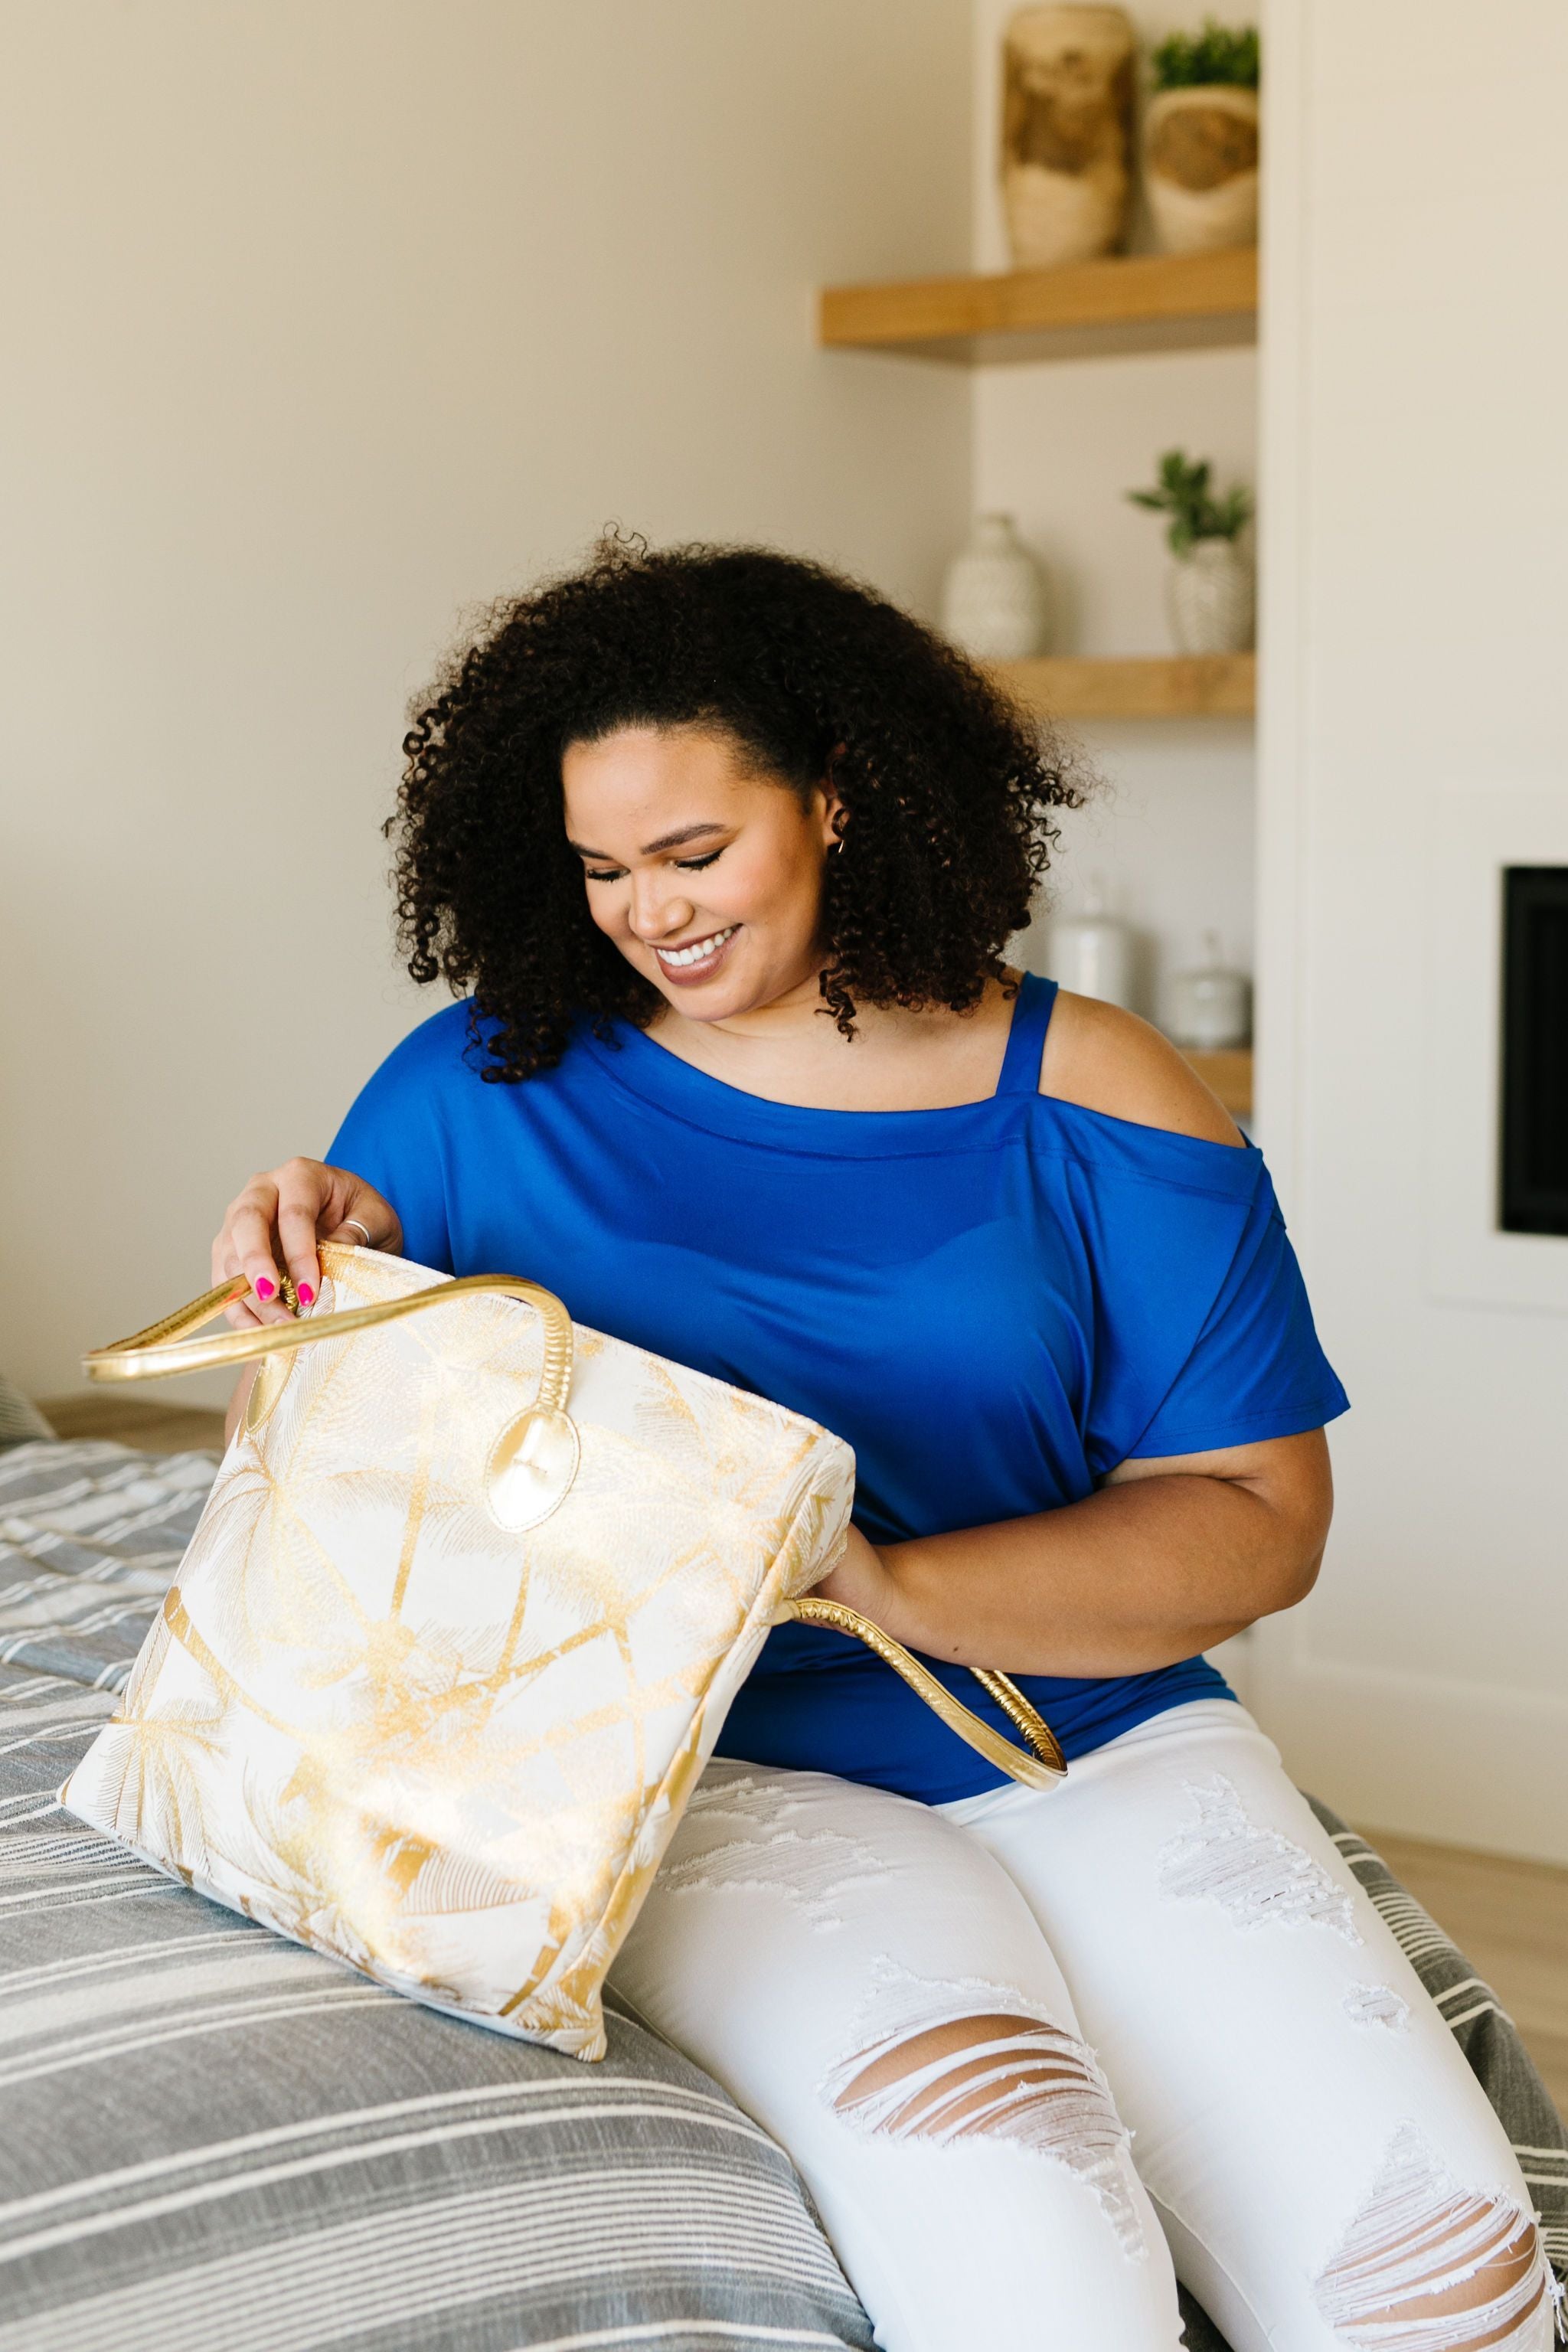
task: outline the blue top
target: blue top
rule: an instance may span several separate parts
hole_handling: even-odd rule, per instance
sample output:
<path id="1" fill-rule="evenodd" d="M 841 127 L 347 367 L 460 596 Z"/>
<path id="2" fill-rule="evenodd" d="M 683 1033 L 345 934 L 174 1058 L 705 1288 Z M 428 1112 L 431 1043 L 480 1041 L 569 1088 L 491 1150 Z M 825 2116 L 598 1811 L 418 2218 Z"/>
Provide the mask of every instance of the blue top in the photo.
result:
<path id="1" fill-rule="evenodd" d="M 560 1066 L 519 1085 L 481 1082 L 467 1002 L 442 1010 L 396 1047 L 350 1110 L 329 1155 L 381 1191 L 402 1218 L 407 1256 L 445 1272 L 518 1272 L 560 1294 L 576 1319 L 784 1403 L 845 1437 L 858 1457 L 857 1521 L 876 1543 L 995 1522 L 1077 1502 L 1124 1458 L 1169 1456 L 1303 1432 L 1343 1412 L 1347 1401 L 1318 1343 L 1300 1276 L 1260 1153 L 1133 1124 L 1037 1091 L 1055 983 L 1025 979 L 994 1096 L 957 1108 L 864 1113 L 788 1107 L 731 1088 L 624 1024 L 609 1045 L 580 1027 Z M 728 1718 L 721 1750 L 765 1763 L 828 1770 L 937 1803 L 996 1786 L 1000 1779 L 862 1645 L 827 1632 L 792 1625 L 774 1632 Z M 1226 1689 L 1204 1659 L 1152 1672 L 1096 1679 L 1018 1676 L 1071 1758 L 1174 1704 Z M 966 1669 L 925 1662 L 971 1707 L 1009 1728 Z"/>

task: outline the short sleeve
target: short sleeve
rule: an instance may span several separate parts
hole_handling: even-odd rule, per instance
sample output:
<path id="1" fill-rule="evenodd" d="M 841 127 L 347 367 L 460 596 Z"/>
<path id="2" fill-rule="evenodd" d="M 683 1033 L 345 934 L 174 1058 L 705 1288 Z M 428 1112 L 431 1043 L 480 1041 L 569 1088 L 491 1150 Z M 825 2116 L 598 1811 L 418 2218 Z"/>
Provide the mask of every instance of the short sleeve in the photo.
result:
<path id="1" fill-rule="evenodd" d="M 1155 1458 L 1258 1442 L 1317 1428 L 1348 1410 L 1349 1401 L 1320 1343 L 1302 1277 L 1267 1170 L 1263 1169 L 1234 1257 L 1188 1353 L 1147 1423 L 1126 1451 L 1131 1456 Z"/>
<path id="2" fill-rule="evenodd" d="M 1253 1151 L 1249 1184 L 1226 1201 L 1178 1188 L 1146 1186 L 1123 1193 L 1100 1231 L 1094 1360 L 1085 1439 L 1090 1469 L 1100 1476 L 1126 1458 L 1160 1458 L 1260 1442 L 1320 1427 L 1348 1409 L 1348 1399 L 1318 1339 L 1305 1286 L 1266 1167 Z M 1244 1174 L 1239 1152 L 1231 1166 Z"/>
<path id="3" fill-rule="evenodd" d="M 383 1194 L 398 1214 L 404 1233 L 401 1255 L 442 1273 L 454 1270 L 438 1107 L 449 1064 L 458 1067 L 467 1033 L 466 1006 L 455 1005 L 421 1025 L 389 1055 L 356 1097 L 327 1150 L 329 1163 L 353 1171 Z"/>

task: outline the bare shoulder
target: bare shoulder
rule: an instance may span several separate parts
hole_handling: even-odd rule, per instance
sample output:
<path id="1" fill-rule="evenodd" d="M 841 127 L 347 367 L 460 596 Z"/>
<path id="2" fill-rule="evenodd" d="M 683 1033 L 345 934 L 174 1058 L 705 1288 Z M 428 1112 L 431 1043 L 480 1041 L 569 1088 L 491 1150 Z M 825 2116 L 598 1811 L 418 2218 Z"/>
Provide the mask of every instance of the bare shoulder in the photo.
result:
<path id="1" fill-rule="evenodd" d="M 1223 1144 L 1240 1146 L 1245 1140 L 1222 1105 L 1173 1045 L 1148 1023 L 1117 1007 L 1063 991 L 1058 996 L 1047 1030 L 1039 1084 L 1040 1093 L 1130 1122 Z"/>

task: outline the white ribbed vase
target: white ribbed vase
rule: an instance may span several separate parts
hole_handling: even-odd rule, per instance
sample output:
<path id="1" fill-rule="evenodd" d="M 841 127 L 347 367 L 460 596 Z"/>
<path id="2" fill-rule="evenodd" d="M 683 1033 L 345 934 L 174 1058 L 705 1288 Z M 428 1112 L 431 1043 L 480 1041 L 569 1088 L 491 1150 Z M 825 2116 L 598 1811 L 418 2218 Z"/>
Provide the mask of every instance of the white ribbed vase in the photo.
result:
<path id="1" fill-rule="evenodd" d="M 1187 556 L 1173 561 L 1166 578 L 1167 615 L 1175 648 L 1182 655 L 1222 655 L 1248 651 L 1254 643 L 1255 592 L 1252 562 L 1230 540 L 1215 538 L 1197 541 Z"/>
<path id="2" fill-rule="evenodd" d="M 1018 538 L 1012 516 L 999 512 L 979 516 L 968 542 L 950 564 L 944 576 L 941 624 L 945 634 L 963 651 L 977 659 L 1006 661 L 1026 658 L 1045 649 L 1049 616 L 1047 584 L 1039 565 Z"/>

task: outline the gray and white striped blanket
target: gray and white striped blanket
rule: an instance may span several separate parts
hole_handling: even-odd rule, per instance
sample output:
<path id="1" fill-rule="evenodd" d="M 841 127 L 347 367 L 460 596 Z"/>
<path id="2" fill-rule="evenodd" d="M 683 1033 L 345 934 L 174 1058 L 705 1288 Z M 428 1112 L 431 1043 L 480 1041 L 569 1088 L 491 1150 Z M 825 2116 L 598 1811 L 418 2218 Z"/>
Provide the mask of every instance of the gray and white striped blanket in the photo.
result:
<path id="1" fill-rule="evenodd" d="M 195 1523 L 215 1468 L 206 1454 L 155 1457 L 97 1443 L 30 1443 L 0 1453 L 0 2352 L 301 2352 L 328 2345 L 362 2352 L 716 2352 L 870 2345 L 870 2329 L 823 2239 L 789 2161 L 710 2080 L 629 2019 L 612 2018 L 610 2057 L 595 2069 L 418 2008 L 207 1903 L 60 1811 L 53 1795 L 111 1708 Z M 1568 2268 L 1568 2137 L 1496 1998 L 1361 1839 L 1318 1809 L 1439 2004 L 1518 2146 L 1559 2268 Z M 1223 2338 L 1187 2304 L 1191 2352 L 1224 2352 Z"/>

